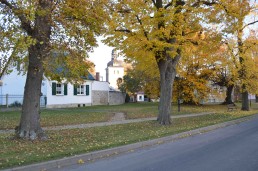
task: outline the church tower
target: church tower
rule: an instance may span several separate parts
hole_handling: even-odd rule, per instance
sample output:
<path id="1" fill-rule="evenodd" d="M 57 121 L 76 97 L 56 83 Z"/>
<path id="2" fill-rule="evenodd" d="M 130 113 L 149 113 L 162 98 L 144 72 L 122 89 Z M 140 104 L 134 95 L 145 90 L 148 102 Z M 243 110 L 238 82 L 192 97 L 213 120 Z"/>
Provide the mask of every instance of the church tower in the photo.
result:
<path id="1" fill-rule="evenodd" d="M 117 52 L 113 49 L 111 55 L 111 61 L 108 62 L 106 70 L 106 81 L 110 83 L 110 85 L 113 89 L 118 90 L 117 80 L 123 79 L 124 73 L 123 61 L 122 60 L 118 60 L 118 56 Z"/>

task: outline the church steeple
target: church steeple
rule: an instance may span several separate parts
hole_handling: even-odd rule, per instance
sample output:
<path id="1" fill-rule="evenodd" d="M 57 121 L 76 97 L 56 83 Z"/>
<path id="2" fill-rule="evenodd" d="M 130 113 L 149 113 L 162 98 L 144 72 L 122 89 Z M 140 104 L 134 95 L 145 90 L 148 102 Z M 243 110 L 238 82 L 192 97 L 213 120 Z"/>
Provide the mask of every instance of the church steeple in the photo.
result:
<path id="1" fill-rule="evenodd" d="M 117 54 L 115 50 L 116 49 L 113 49 L 111 55 L 111 59 L 112 61 L 116 59 L 117 59 Z"/>

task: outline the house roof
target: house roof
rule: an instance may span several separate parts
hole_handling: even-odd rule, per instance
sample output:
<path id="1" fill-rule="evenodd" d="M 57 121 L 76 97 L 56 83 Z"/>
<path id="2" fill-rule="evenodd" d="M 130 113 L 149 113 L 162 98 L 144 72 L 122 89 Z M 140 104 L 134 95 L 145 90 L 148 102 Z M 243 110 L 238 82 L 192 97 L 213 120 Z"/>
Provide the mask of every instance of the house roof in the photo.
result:
<path id="1" fill-rule="evenodd" d="M 91 72 L 86 71 L 86 74 L 80 77 L 83 79 L 86 80 L 95 80 L 94 76 L 90 73 Z M 64 68 L 66 67 L 58 67 L 56 70 L 57 73 L 61 73 L 64 72 L 64 74 L 67 74 L 68 72 L 69 71 Z"/>
<path id="2" fill-rule="evenodd" d="M 87 78 L 86 76 L 82 76 L 83 79 L 90 80 L 95 80 L 95 79 L 91 73 L 88 73 Z"/>
<path id="3" fill-rule="evenodd" d="M 61 73 L 65 76 L 69 76 L 69 69 L 66 65 L 65 63 L 61 63 L 63 64 L 58 64 L 60 65 L 56 67 L 58 68 L 54 68 L 53 72 L 57 74 L 61 74 Z M 65 52 L 53 50 L 51 53 L 53 58 L 68 56 L 69 54 L 69 52 L 63 51 Z M 94 76 L 91 74 L 89 70 L 85 68 L 84 74 L 80 76 L 82 79 L 87 80 L 95 80 Z M 91 64 L 92 63 L 94 67 L 94 64 L 92 62 L 88 61 L 82 61 L 89 64 L 90 67 Z"/>
<path id="4" fill-rule="evenodd" d="M 116 59 L 112 59 L 112 60 L 108 62 L 107 67 L 113 67 L 114 66 L 119 67 L 123 67 L 123 61 L 121 60 Z"/>

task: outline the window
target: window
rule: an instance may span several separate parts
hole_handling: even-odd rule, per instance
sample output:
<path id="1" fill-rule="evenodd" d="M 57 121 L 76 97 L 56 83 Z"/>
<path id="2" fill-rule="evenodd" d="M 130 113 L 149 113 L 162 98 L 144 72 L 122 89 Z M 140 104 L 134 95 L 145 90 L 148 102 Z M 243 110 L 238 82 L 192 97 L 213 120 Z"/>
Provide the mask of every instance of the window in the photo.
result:
<path id="1" fill-rule="evenodd" d="M 117 70 L 117 74 L 119 74 L 119 70 Z"/>
<path id="2" fill-rule="evenodd" d="M 77 95 L 84 95 L 85 93 L 85 85 L 78 85 L 77 88 Z"/>
<path id="3" fill-rule="evenodd" d="M 67 95 L 67 84 L 58 83 L 54 82 L 52 82 L 52 95 Z"/>
<path id="4" fill-rule="evenodd" d="M 74 85 L 74 95 L 84 95 L 88 96 L 89 94 L 89 85 Z"/>
<path id="5" fill-rule="evenodd" d="M 63 94 L 62 91 L 62 84 L 57 83 L 56 86 L 56 95 L 62 95 Z"/>

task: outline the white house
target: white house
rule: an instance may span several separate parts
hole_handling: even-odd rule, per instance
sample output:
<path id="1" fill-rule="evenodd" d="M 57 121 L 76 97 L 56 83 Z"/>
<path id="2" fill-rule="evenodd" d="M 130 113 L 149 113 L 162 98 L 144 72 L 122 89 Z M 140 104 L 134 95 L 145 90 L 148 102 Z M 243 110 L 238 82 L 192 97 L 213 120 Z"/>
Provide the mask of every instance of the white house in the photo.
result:
<path id="1" fill-rule="evenodd" d="M 144 102 L 145 101 L 144 96 L 144 92 L 138 92 L 137 95 L 137 102 Z"/>
<path id="2" fill-rule="evenodd" d="M 46 107 L 50 108 L 63 107 L 73 107 L 88 106 L 92 105 L 92 96 L 91 98 L 92 92 L 92 84 L 93 80 L 85 80 L 84 84 L 78 85 L 74 85 L 70 83 L 66 83 L 66 82 L 59 83 L 55 81 L 51 81 L 46 79 L 43 83 L 45 87 L 46 91 L 47 103 Z"/>
<path id="3" fill-rule="evenodd" d="M 22 94 L 23 96 L 25 82 L 26 80 L 24 75 L 19 75 L 19 71 L 17 69 L 13 69 L 13 72 L 7 75 L 8 74 L 3 74 L 1 78 L 0 77 L 1 82 L 0 87 L 0 105 L 2 105 L 11 104 L 15 102 L 22 103 Z M 11 94 L 12 96 L 11 98 L 10 96 Z M 8 96 L 9 95 L 9 98 Z"/>
<path id="4" fill-rule="evenodd" d="M 45 78 L 43 79 L 42 84 L 41 93 L 42 91 L 41 105 L 49 108 L 72 107 L 80 107 L 94 105 L 105 105 L 112 104 L 110 105 L 120 104 L 124 103 L 125 95 L 120 92 L 118 93 L 110 92 L 109 84 L 110 83 L 96 80 L 91 74 L 89 74 L 86 81 L 80 85 L 74 85 L 70 83 L 63 82 L 59 82 Z M 0 87 L 0 105 L 10 105 L 16 103 L 22 104 L 23 100 L 23 96 L 25 83 L 26 79 L 26 75 L 17 74 L 19 73 L 17 69 L 13 69 L 13 72 L 9 74 L 5 74 L 0 78 L 1 82 Z"/>

